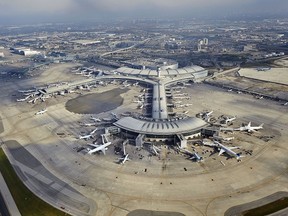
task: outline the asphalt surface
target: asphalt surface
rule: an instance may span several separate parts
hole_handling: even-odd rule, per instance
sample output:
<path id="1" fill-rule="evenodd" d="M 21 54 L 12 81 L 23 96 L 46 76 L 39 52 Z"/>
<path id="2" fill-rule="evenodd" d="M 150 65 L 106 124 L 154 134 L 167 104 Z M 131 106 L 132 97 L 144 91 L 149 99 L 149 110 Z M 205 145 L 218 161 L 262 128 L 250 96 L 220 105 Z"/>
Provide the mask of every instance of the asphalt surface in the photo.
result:
<path id="1" fill-rule="evenodd" d="M 71 112 L 81 114 L 98 114 L 102 112 L 106 112 L 115 109 L 121 105 L 122 105 L 123 101 L 123 98 L 119 95 L 128 91 L 127 87 L 126 89 L 114 89 L 106 92 L 100 93 L 87 94 L 87 95 L 77 97 L 77 98 L 67 101 L 66 105 L 66 109 Z"/>

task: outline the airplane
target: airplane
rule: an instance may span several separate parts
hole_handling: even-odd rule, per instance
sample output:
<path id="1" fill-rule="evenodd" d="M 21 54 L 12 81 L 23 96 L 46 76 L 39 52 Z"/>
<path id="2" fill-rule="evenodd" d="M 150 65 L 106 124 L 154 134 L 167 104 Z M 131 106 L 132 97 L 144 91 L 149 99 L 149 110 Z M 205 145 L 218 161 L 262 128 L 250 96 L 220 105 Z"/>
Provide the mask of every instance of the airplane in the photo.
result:
<path id="1" fill-rule="evenodd" d="M 15 101 L 20 102 L 26 101 L 26 98 L 22 98 L 24 99 L 18 99 Z"/>
<path id="2" fill-rule="evenodd" d="M 210 117 L 210 116 L 213 112 L 213 110 L 209 112 L 204 112 L 206 113 L 202 114 L 202 118 L 207 121 L 209 121 Z"/>
<path id="3" fill-rule="evenodd" d="M 229 155 L 229 156 L 234 157 L 239 161 L 241 157 L 245 157 L 243 156 L 238 153 L 234 153 L 236 152 L 232 151 L 232 149 L 239 149 L 239 147 L 229 147 L 225 146 L 222 144 L 216 141 L 214 141 L 216 145 L 216 147 L 220 148 L 220 152 L 219 152 L 218 156 L 222 155 L 224 152 Z"/>
<path id="4" fill-rule="evenodd" d="M 191 152 L 188 150 L 182 148 L 178 148 L 181 149 L 179 150 L 186 154 L 192 157 L 188 158 L 191 160 L 195 160 L 195 161 L 199 162 L 203 161 L 203 157 L 202 157 L 198 154 L 195 152 L 196 153 Z"/>
<path id="5" fill-rule="evenodd" d="M 128 83 L 129 84 L 123 84 L 123 87 L 128 87 L 132 85 Z"/>
<path id="6" fill-rule="evenodd" d="M 95 126 L 95 123 L 85 123 L 84 126 L 90 127 L 91 126 Z"/>
<path id="7" fill-rule="evenodd" d="M 155 155 L 159 155 L 159 152 L 162 150 L 157 147 L 153 145 L 152 144 L 152 149 L 155 154 Z"/>
<path id="8" fill-rule="evenodd" d="M 234 91 L 231 89 L 226 90 L 229 92 L 230 92 Z"/>
<path id="9" fill-rule="evenodd" d="M 134 86 L 138 86 L 139 82 L 137 82 L 132 85 Z"/>
<path id="10" fill-rule="evenodd" d="M 119 120 L 119 119 L 117 115 L 118 114 L 116 114 L 112 112 L 111 113 L 111 114 L 115 120 Z"/>
<path id="11" fill-rule="evenodd" d="M 93 134 L 88 134 L 83 136 L 79 135 L 79 139 L 85 139 L 85 140 L 93 138 Z"/>
<path id="12" fill-rule="evenodd" d="M 98 118 L 93 117 L 89 118 L 95 122 L 101 122 L 102 120 Z"/>
<path id="13" fill-rule="evenodd" d="M 256 99 L 260 99 L 260 100 L 264 98 L 263 96 L 256 96 Z"/>
<path id="14" fill-rule="evenodd" d="M 217 140 L 222 141 L 220 140 L 226 141 L 230 141 L 234 139 L 234 137 L 225 137 L 217 136 L 213 136 L 214 141 L 215 140 Z"/>
<path id="15" fill-rule="evenodd" d="M 251 126 L 251 122 L 249 122 L 248 125 L 244 126 L 243 126 L 239 128 L 234 129 L 234 130 L 239 131 L 243 131 L 254 132 L 258 130 L 263 129 L 263 127 L 264 123 L 263 123 L 258 126 Z"/>
<path id="16" fill-rule="evenodd" d="M 188 159 L 194 160 L 198 162 L 199 162 L 203 161 L 203 157 L 202 157 L 195 152 L 194 154 L 193 152 L 193 156 L 190 158 Z"/>
<path id="17" fill-rule="evenodd" d="M 224 120 L 225 122 L 225 124 L 227 124 L 231 122 L 236 119 L 236 116 L 230 118 L 229 117 Z"/>
<path id="18" fill-rule="evenodd" d="M 35 115 L 40 115 L 45 113 L 46 111 L 47 113 L 47 109 L 43 109 L 35 113 Z"/>
<path id="19" fill-rule="evenodd" d="M 113 143 L 110 142 L 108 142 L 95 148 L 88 151 L 88 155 L 89 153 L 90 155 L 99 151 L 102 151 L 105 156 L 107 148 L 107 147 Z"/>
<path id="20" fill-rule="evenodd" d="M 287 106 L 288 104 L 288 102 L 287 102 L 282 105 Z"/>
<path id="21" fill-rule="evenodd" d="M 182 113 L 187 114 L 189 113 L 189 110 L 187 110 Z"/>
<path id="22" fill-rule="evenodd" d="M 98 129 L 99 128 L 95 128 L 94 130 L 90 132 L 90 135 L 93 135 Z"/>
<path id="23" fill-rule="evenodd" d="M 122 164 L 123 164 L 127 161 L 128 161 L 132 160 L 129 158 L 129 154 L 124 155 L 122 158 L 118 158 L 119 162 Z"/>

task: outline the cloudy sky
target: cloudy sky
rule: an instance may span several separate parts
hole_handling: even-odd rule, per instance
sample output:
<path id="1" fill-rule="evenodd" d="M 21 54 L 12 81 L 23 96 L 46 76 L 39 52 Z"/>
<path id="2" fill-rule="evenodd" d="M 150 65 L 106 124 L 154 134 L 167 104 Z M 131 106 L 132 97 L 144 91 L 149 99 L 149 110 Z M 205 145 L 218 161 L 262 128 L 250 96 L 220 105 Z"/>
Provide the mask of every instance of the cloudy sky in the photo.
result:
<path id="1" fill-rule="evenodd" d="M 189 17 L 194 17 L 206 15 L 222 17 L 225 16 L 242 14 L 244 13 L 249 15 L 254 14 L 264 14 L 275 15 L 288 13 L 288 0 L 0 0 L 0 17 L 2 23 L 9 22 L 13 20 L 25 21 L 26 20 L 58 20 L 73 20 L 77 19 L 84 20 L 87 18 L 99 18 L 107 16 L 112 18 L 121 17 L 127 17 L 140 18 L 152 16 L 153 17 Z"/>

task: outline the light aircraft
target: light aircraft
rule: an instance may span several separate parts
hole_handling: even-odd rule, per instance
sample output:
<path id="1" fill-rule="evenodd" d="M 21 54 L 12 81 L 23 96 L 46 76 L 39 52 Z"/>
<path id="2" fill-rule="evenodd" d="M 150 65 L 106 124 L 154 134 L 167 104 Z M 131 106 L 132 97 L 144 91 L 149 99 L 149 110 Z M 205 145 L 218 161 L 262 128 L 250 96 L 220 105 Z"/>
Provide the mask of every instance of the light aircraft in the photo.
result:
<path id="1" fill-rule="evenodd" d="M 106 150 L 108 146 L 112 144 L 111 142 L 108 142 L 104 144 L 97 147 L 93 149 L 88 151 L 88 155 L 89 153 L 90 155 L 99 151 L 102 151 L 104 155 L 106 154 Z"/>
<path id="2" fill-rule="evenodd" d="M 45 113 L 46 111 L 47 113 L 47 109 L 43 109 L 35 113 L 35 115 L 40 115 Z"/>
<path id="3" fill-rule="evenodd" d="M 216 141 L 215 142 L 216 146 L 221 149 L 220 150 L 220 151 L 218 155 L 220 156 L 221 155 L 225 152 L 227 154 L 232 157 L 234 157 L 238 160 L 240 160 L 241 157 L 245 157 L 239 154 L 240 153 L 236 153 L 231 149 L 239 149 L 239 147 L 229 147 L 225 146 L 222 144 Z"/>
<path id="4" fill-rule="evenodd" d="M 249 122 L 248 125 L 244 126 L 243 126 L 239 128 L 234 129 L 234 130 L 239 131 L 243 131 L 254 132 L 258 130 L 263 129 L 263 127 L 264 123 L 263 123 L 258 126 L 251 126 L 251 122 Z"/>

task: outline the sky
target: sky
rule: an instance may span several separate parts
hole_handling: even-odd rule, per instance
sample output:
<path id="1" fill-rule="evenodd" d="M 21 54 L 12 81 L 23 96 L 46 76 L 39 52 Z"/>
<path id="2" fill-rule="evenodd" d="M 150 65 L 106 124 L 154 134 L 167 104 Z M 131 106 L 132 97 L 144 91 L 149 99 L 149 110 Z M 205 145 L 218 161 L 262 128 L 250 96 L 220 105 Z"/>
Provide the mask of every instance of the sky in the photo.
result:
<path id="1" fill-rule="evenodd" d="M 30 21 L 65 21 L 69 20 L 73 21 L 78 20 L 105 18 L 108 17 L 113 19 L 118 17 L 145 18 L 151 17 L 154 18 L 174 18 L 189 17 L 193 18 L 209 16 L 221 17 L 245 14 L 248 15 L 277 15 L 288 14 L 288 0 L 0 0 L 0 23 L 7 23 L 17 21 L 21 22 Z"/>

